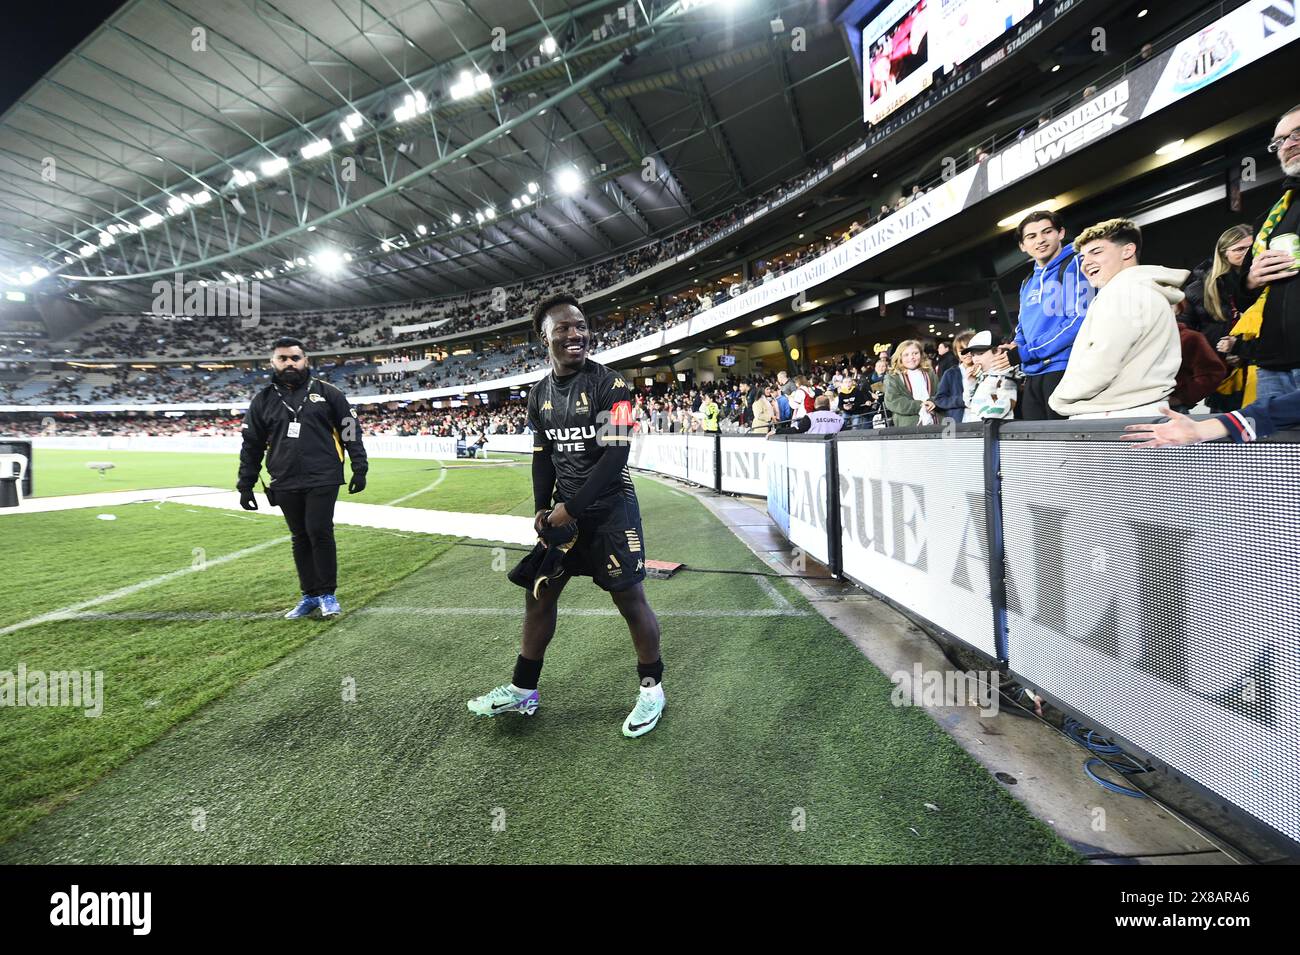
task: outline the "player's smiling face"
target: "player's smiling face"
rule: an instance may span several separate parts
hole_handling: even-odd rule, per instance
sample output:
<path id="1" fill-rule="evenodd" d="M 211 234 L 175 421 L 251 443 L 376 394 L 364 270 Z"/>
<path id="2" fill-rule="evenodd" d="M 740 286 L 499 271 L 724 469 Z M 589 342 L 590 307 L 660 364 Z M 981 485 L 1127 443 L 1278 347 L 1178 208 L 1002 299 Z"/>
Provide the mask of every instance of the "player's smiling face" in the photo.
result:
<path id="1" fill-rule="evenodd" d="M 561 374 L 579 371 L 586 360 L 590 334 L 587 323 L 580 310 L 571 305 L 560 305 L 548 311 L 545 326 L 548 350 L 553 365 Z"/>

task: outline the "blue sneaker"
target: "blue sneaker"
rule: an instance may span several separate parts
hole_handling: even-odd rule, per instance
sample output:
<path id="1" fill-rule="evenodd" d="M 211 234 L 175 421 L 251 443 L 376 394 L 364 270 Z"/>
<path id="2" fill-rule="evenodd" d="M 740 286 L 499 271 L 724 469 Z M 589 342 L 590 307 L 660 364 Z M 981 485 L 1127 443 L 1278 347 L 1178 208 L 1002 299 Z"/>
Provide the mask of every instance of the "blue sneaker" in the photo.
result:
<path id="1" fill-rule="evenodd" d="M 303 595 L 299 603 L 284 615 L 284 619 L 299 619 L 309 617 L 319 607 L 320 597 Z"/>
<path id="2" fill-rule="evenodd" d="M 334 594 L 330 593 L 322 596 L 318 598 L 321 618 L 331 618 L 340 615 L 341 611 L 341 607 Z"/>

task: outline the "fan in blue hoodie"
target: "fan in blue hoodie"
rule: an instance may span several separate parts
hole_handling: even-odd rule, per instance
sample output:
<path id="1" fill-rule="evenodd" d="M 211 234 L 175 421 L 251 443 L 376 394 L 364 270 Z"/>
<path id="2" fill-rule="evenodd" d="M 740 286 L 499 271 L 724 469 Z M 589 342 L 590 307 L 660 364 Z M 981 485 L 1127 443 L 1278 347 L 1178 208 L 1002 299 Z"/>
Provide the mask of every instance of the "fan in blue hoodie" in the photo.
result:
<path id="1" fill-rule="evenodd" d="M 1094 291 L 1082 273 L 1079 260 L 1071 244 L 1064 242 L 1065 229 L 1060 216 L 1048 209 L 1029 213 L 1018 225 L 1019 247 L 1034 261 L 1034 271 L 1021 285 L 1015 345 L 1024 379 L 1017 417 L 1023 420 L 1049 420 L 1062 418 L 1050 408 L 1048 401 L 1065 373 L 1073 344 Z"/>

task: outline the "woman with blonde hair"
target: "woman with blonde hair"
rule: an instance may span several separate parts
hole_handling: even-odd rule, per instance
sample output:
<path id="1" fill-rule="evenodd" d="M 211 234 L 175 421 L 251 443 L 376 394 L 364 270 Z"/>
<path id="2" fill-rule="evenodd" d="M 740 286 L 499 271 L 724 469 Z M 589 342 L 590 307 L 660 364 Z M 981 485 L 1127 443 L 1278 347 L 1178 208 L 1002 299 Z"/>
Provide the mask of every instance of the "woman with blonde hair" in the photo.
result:
<path id="1" fill-rule="evenodd" d="M 1253 233 L 1249 225 L 1239 224 L 1230 227 L 1218 238 L 1213 255 L 1194 270 L 1191 279 L 1185 289 L 1186 305 L 1180 318 L 1190 327 L 1203 332 L 1214 346 L 1230 331 L 1240 313 L 1235 300 L 1234 273 L 1239 271 L 1253 239 Z"/>
<path id="2" fill-rule="evenodd" d="M 1208 399 L 1211 410 L 1222 413 L 1241 407 L 1244 391 L 1254 392 L 1251 370 L 1235 355 L 1240 339 L 1231 333 L 1241 314 L 1236 295 L 1242 264 L 1252 245 L 1253 231 L 1249 225 L 1239 224 L 1226 229 L 1217 240 L 1213 256 L 1196 268 L 1185 290 L 1185 304 L 1179 318 L 1188 326 L 1202 332 L 1232 370 L 1217 392 Z"/>
<path id="3" fill-rule="evenodd" d="M 890 373 L 885 380 L 885 404 L 893 426 L 904 427 L 920 425 L 927 426 L 935 423 L 934 414 L 936 407 L 933 398 L 937 392 L 937 377 L 918 340 L 901 341 L 894 353 Z"/>

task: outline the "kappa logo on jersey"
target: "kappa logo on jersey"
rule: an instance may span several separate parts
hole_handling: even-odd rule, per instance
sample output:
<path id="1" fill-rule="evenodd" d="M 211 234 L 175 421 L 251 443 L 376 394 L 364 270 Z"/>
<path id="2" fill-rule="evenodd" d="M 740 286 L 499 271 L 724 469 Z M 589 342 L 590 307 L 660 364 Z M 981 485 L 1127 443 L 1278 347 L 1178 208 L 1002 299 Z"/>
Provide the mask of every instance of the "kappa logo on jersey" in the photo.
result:
<path id="1" fill-rule="evenodd" d="M 550 411 L 554 409 L 551 402 L 548 398 L 542 405 L 540 411 Z"/>
<path id="2" fill-rule="evenodd" d="M 309 400 L 315 402 L 325 402 L 327 399 L 322 395 L 313 393 L 309 395 Z"/>
<path id="3" fill-rule="evenodd" d="M 627 388 L 626 383 L 621 377 L 616 377 L 613 382 L 613 388 Z"/>

